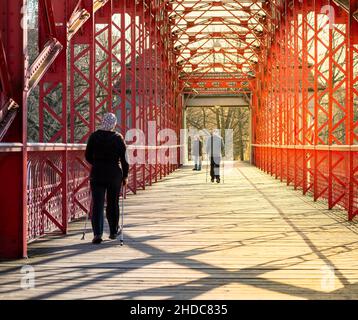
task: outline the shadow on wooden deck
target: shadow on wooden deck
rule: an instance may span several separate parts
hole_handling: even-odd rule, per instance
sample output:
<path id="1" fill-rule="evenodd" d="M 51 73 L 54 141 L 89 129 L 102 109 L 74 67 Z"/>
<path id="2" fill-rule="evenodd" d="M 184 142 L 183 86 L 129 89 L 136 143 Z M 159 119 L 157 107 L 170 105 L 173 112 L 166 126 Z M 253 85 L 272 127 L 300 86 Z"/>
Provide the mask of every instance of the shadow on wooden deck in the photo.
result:
<path id="1" fill-rule="evenodd" d="M 51 235 L 30 245 L 30 260 L 6 262 L 0 263 L 0 298 L 13 299 L 358 299 L 358 241 L 357 224 L 345 221 L 345 212 L 338 210 L 326 210 L 322 204 L 316 203 L 255 168 L 241 162 L 226 172 L 226 184 L 205 184 L 205 172 L 193 173 L 189 168 L 185 168 L 136 196 L 129 197 L 126 203 L 126 241 L 124 247 L 120 247 L 118 242 L 108 241 L 99 246 L 91 246 L 89 233 L 86 241 L 80 241 L 84 221 L 72 225 L 68 236 Z M 36 271 L 36 287 L 27 291 L 20 288 L 22 265 L 31 265 Z"/>

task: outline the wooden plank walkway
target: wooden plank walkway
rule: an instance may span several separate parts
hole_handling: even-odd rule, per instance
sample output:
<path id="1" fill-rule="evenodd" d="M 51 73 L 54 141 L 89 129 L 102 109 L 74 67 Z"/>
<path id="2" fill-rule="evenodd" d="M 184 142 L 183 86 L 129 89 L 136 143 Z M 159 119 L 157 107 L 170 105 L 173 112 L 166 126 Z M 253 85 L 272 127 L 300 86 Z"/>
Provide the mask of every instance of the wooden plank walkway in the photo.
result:
<path id="1" fill-rule="evenodd" d="M 30 260 L 0 263 L 0 299 L 7 299 L 332 299 L 358 299 L 358 224 L 347 222 L 345 212 L 338 210 L 327 211 L 324 205 L 313 201 L 253 167 L 240 163 L 226 174 L 225 184 L 205 184 L 205 172 L 195 174 L 188 168 L 181 169 L 164 181 L 135 196 L 130 196 L 126 203 L 126 246 L 120 247 L 118 241 L 106 242 L 100 246 L 90 245 L 91 236 L 87 235 L 87 241 L 80 240 L 84 222 L 72 224 L 69 236 L 54 235 L 30 245 Z M 36 288 L 23 291 L 20 286 L 21 277 L 20 268 L 24 265 L 34 266 L 36 273 Z"/>

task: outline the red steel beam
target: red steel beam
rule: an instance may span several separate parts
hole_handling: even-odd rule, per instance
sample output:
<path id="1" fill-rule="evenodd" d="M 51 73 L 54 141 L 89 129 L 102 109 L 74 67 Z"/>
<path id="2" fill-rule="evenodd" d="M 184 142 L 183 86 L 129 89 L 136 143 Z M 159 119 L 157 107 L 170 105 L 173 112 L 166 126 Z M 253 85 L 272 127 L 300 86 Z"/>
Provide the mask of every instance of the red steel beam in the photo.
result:
<path id="1" fill-rule="evenodd" d="M 312 193 L 315 200 L 322 199 L 327 200 L 329 209 L 339 205 L 348 210 L 348 218 L 352 219 L 357 213 L 356 203 L 357 185 L 356 142 L 355 131 L 356 127 L 354 102 L 357 95 L 356 85 L 357 37 L 356 21 L 353 14 L 357 9 L 357 1 L 352 1 L 350 11 L 340 9 L 333 1 L 309 1 L 301 3 L 294 1 L 288 7 L 286 2 L 279 6 L 273 5 L 271 16 L 276 16 L 275 23 L 279 26 L 277 31 L 271 35 L 271 46 L 267 48 L 268 60 L 262 67 L 262 72 L 267 74 L 262 79 L 261 103 L 255 101 L 254 110 L 260 110 L 256 117 L 255 161 L 260 168 L 280 179 L 293 184 L 295 188 L 303 189 L 303 194 Z M 324 8 L 330 8 L 329 12 L 324 12 Z M 331 9 L 335 13 L 333 22 Z"/>
<path id="2" fill-rule="evenodd" d="M 25 74 L 28 68 L 27 51 L 27 29 L 22 20 L 26 20 L 26 15 L 23 8 L 27 1 L 1 1 L 0 14 L 2 18 L 0 21 L 0 29 L 2 40 L 4 44 L 4 49 L 7 60 L 8 71 L 11 76 L 13 98 L 19 105 L 19 113 L 5 136 L 4 142 L 19 143 L 21 147 L 15 152 L 5 153 L 0 150 L 0 175 L 2 183 L 0 185 L 0 201 L 1 205 L 0 218 L 2 222 L 0 225 L 0 257 L 5 258 L 19 258 L 27 255 L 27 194 L 26 190 L 27 152 L 26 146 L 27 142 L 27 104 L 26 93 L 23 91 Z"/>

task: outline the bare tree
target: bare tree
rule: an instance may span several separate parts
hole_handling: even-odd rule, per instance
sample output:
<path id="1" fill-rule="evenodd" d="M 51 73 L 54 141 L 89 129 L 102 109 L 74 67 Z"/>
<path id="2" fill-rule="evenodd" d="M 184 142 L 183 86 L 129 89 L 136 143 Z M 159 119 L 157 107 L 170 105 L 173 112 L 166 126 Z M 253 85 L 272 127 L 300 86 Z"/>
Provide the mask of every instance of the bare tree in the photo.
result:
<path id="1" fill-rule="evenodd" d="M 225 129 L 232 129 L 234 134 L 234 155 L 235 159 L 240 159 L 241 161 L 248 160 L 244 155 L 248 153 L 249 134 L 250 136 L 249 129 L 250 114 L 248 108 L 230 107 L 222 107 L 218 108 L 211 107 L 189 108 L 187 114 L 187 122 L 189 127 L 199 130 L 208 129 L 208 130 L 217 129 L 221 129 L 221 135 L 225 138 Z"/>

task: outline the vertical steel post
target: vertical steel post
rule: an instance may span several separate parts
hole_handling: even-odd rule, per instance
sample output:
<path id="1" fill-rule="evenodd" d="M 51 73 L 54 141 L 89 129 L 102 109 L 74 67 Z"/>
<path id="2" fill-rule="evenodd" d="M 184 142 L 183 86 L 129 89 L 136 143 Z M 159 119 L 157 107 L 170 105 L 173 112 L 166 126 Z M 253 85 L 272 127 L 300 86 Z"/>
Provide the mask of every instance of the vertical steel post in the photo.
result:
<path id="1" fill-rule="evenodd" d="M 0 216 L 0 257 L 8 259 L 13 258 L 27 257 L 27 92 L 23 91 L 26 73 L 28 69 L 27 38 L 27 1 L 23 0 L 19 1 L 3 0 L 0 7 L 0 30 L 7 59 L 7 66 L 11 79 L 12 92 L 14 100 L 18 103 L 20 108 L 15 120 L 3 141 L 4 142 L 21 143 L 20 149 L 15 152 L 6 153 L 1 155 L 0 162 L 0 172 L 1 180 L 7 183 L 1 183 L 0 188 L 0 201 L 1 205 Z"/>
<path id="2" fill-rule="evenodd" d="M 356 133 L 358 122 L 354 115 L 357 113 L 357 108 L 356 101 L 358 98 L 358 71 L 356 66 L 358 59 L 358 22 L 353 18 L 353 13 L 358 11 L 358 1 L 350 1 L 349 3 L 348 24 L 347 26 L 348 42 L 348 114 L 347 119 L 349 131 L 347 141 L 350 146 L 356 145 L 358 142 L 358 137 Z M 358 154 L 358 152 L 353 150 L 349 150 L 348 157 L 349 164 L 348 191 L 348 219 L 351 220 L 358 214 L 358 208 L 354 206 L 355 197 L 358 192 L 358 185 L 357 181 L 358 165 L 356 158 Z"/>

